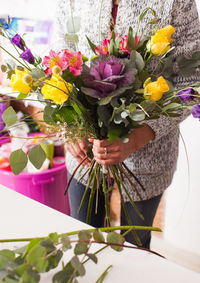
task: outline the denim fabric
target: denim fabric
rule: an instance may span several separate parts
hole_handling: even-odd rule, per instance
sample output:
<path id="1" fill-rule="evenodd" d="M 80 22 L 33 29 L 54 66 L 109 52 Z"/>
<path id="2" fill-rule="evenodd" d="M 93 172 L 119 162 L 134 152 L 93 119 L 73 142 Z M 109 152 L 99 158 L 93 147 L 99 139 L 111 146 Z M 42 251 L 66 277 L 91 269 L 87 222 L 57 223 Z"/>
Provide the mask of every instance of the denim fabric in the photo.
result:
<path id="1" fill-rule="evenodd" d="M 140 218 L 135 210 L 132 206 L 130 202 L 126 202 L 125 205 L 127 209 L 130 218 L 133 225 L 148 226 L 152 226 L 153 220 L 158 206 L 162 195 L 160 195 L 155 197 L 148 200 L 140 201 L 135 202 L 137 207 L 144 217 L 144 221 Z M 74 218 L 79 220 L 83 222 L 86 222 L 87 213 L 88 205 L 90 194 L 90 188 L 86 194 L 82 209 L 79 211 L 80 203 L 83 196 L 85 190 L 85 186 L 81 183 L 77 183 L 77 179 L 73 179 L 69 187 L 68 193 L 69 197 L 70 207 L 70 215 Z M 96 194 L 93 203 L 90 224 L 95 227 L 104 227 L 105 207 L 105 202 L 103 194 L 100 188 L 98 195 L 98 206 L 97 213 L 95 212 L 96 204 Z M 149 231 L 137 231 L 137 234 L 142 243 L 142 247 L 147 248 L 150 246 L 151 234 Z M 125 237 L 126 241 L 131 243 L 137 245 L 134 236 L 130 231 Z M 127 219 L 124 213 L 123 208 L 121 208 L 121 225 L 128 225 Z"/>

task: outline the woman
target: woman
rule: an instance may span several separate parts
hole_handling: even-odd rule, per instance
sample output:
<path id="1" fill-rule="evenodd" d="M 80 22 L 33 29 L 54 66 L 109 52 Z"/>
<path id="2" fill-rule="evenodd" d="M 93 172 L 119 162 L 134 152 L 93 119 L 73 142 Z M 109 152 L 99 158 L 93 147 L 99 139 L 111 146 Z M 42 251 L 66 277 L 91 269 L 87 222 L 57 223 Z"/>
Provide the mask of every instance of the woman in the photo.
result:
<path id="1" fill-rule="evenodd" d="M 154 120 L 146 122 L 143 127 L 133 131 L 130 134 L 128 143 L 123 143 L 120 139 L 113 142 L 93 140 L 93 153 L 95 158 L 98 163 L 104 165 L 115 164 L 124 161 L 129 168 L 134 173 L 145 188 L 144 192 L 138 183 L 136 184 L 144 201 L 139 200 L 137 195 L 126 180 L 124 181 L 129 193 L 135 202 L 138 208 L 145 218 L 144 222 L 140 219 L 125 194 L 124 196 L 129 214 L 134 225 L 144 225 L 151 226 L 159 203 L 162 195 L 165 190 L 171 183 L 176 167 L 178 152 L 179 134 L 175 125 L 166 117 L 162 116 L 158 120 Z M 90 38 L 92 42 L 98 42 L 101 35 L 106 36 L 113 27 L 114 22 L 114 28 L 118 34 L 127 34 L 129 25 L 136 30 L 140 13 L 147 7 L 152 7 L 157 13 L 160 20 L 160 27 L 170 24 L 176 28 L 176 32 L 174 38 L 175 47 L 174 57 L 183 54 L 190 54 L 196 50 L 200 50 L 200 32 L 198 16 L 195 0 L 170 0 L 166 1 L 148 0 L 137 0 L 133 1 L 127 0 L 116 1 L 108 0 L 104 1 L 88 0 L 80 1 L 74 0 L 73 7 L 75 16 L 80 16 L 81 20 L 79 35 L 79 50 L 85 55 L 91 57 L 92 55 L 85 36 L 86 35 Z M 88 193 L 83 208 L 79 214 L 78 210 L 85 188 L 87 177 L 80 182 L 82 183 L 77 183 L 78 175 L 76 173 L 69 189 L 69 195 L 71 210 L 71 216 L 76 218 L 82 221 L 86 221 Z M 60 48 L 67 48 L 66 35 L 66 23 L 71 16 L 69 0 L 59 0 L 58 5 L 57 28 L 57 35 L 61 43 Z M 85 158 L 88 144 L 88 140 L 84 140 L 78 144 L 67 144 L 67 169 L 71 174 L 80 161 Z M 104 199 L 102 195 L 98 199 L 99 202 L 97 215 L 93 210 L 91 221 L 91 225 L 101 228 L 104 224 Z M 173 82 L 176 87 L 186 84 L 191 84 L 199 80 L 200 72 L 198 71 L 186 79 L 178 76 L 174 76 Z M 146 231 L 137 233 L 140 239 L 143 247 L 149 248 L 151 236 L 149 232 Z M 177 125 L 188 116 L 187 112 L 174 120 Z M 141 24 L 141 30 L 152 17 L 151 13 L 148 13 L 146 18 Z M 127 225 L 127 221 L 122 208 L 121 213 L 121 225 Z M 136 244 L 134 237 L 130 233 L 126 235 L 126 240 L 132 243 Z M 111 10 L 114 18 L 111 25 Z"/>

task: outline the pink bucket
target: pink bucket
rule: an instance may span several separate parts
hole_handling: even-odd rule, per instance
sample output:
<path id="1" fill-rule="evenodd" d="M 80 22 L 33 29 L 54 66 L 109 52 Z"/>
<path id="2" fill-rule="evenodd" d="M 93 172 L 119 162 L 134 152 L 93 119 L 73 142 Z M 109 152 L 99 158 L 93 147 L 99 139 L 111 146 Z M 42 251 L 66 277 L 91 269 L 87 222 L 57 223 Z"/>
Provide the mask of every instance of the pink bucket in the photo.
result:
<path id="1" fill-rule="evenodd" d="M 68 195 L 64 196 L 64 192 L 67 184 L 67 171 L 66 166 L 63 164 L 55 168 L 49 169 L 45 171 L 37 173 L 21 173 L 18 175 L 14 175 L 13 172 L 7 171 L 0 169 L 0 184 L 1 184 L 22 194 L 30 198 L 50 207 L 59 211 L 65 214 L 70 215 L 70 211 L 69 204 Z M 7 142 L 11 140 L 8 138 L 0 141 L 0 145 Z"/>

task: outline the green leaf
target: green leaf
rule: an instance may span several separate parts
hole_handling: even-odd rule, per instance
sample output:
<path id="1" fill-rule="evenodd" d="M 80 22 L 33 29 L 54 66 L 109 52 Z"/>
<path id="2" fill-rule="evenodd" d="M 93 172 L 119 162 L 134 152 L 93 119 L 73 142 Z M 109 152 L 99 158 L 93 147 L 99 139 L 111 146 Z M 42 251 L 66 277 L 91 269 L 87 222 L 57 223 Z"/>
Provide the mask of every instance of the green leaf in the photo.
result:
<path id="1" fill-rule="evenodd" d="M 99 98 L 99 94 L 98 96 L 97 91 L 91 88 L 81 87 L 81 91 L 85 94 L 91 97 L 95 98 Z"/>
<path id="2" fill-rule="evenodd" d="M 108 132 L 108 141 L 111 142 L 119 138 L 120 138 L 121 132 L 122 132 L 121 127 L 122 126 L 117 126 L 117 125 L 114 127 L 115 126 L 109 127 Z"/>
<path id="3" fill-rule="evenodd" d="M 70 262 L 64 267 L 64 269 L 63 270 L 57 273 L 53 276 L 53 283 L 64 283 L 68 282 L 69 279 L 73 279 L 76 276 L 74 271 L 75 271 Z"/>
<path id="4" fill-rule="evenodd" d="M 17 97 L 18 100 L 22 100 L 29 96 L 29 93 L 20 93 Z"/>
<path id="5" fill-rule="evenodd" d="M 99 229 L 95 229 L 95 231 L 93 233 L 93 237 L 95 241 L 100 242 L 104 242 L 105 240 L 103 234 Z"/>
<path id="6" fill-rule="evenodd" d="M 141 72 L 143 69 L 145 65 L 142 55 L 138 52 L 134 50 L 131 52 L 131 60 L 132 60 L 134 61 L 139 72 Z"/>
<path id="7" fill-rule="evenodd" d="M 132 27 L 129 27 L 128 34 L 128 46 L 130 50 L 136 49 L 135 48 L 135 39 L 133 35 L 133 31 Z"/>
<path id="8" fill-rule="evenodd" d="M 123 236 L 115 232 L 110 232 L 107 236 L 107 242 L 109 243 L 118 244 L 116 245 L 111 245 L 111 248 L 117 251 L 121 251 L 123 250 L 123 246 L 117 246 L 119 245 L 123 245 L 123 244 L 125 240 Z"/>
<path id="9" fill-rule="evenodd" d="M 37 145 L 31 148 L 31 150 L 30 150 L 28 155 L 29 157 L 30 162 L 34 165 L 35 168 L 40 169 L 44 162 L 46 158 L 46 155 L 44 150 L 43 150 L 41 145 L 39 145 L 41 144 Z"/>
<path id="10" fill-rule="evenodd" d="M 4 112 L 2 116 L 2 118 L 7 127 L 11 126 L 17 122 L 17 116 L 15 111 L 12 106 L 9 106 Z"/>
<path id="11" fill-rule="evenodd" d="M 39 79 L 43 77 L 45 77 L 45 73 L 39 69 L 37 68 L 35 68 L 31 70 L 30 75 L 35 79 Z"/>
<path id="12" fill-rule="evenodd" d="M 129 116 L 132 120 L 137 122 L 142 121 L 144 120 L 146 116 L 145 117 L 145 113 L 141 110 L 137 109 L 133 111 L 129 114 Z"/>
<path id="13" fill-rule="evenodd" d="M 156 106 L 156 102 L 151 100 L 145 100 L 140 103 L 141 106 L 147 113 L 153 111 L 154 110 Z"/>
<path id="14" fill-rule="evenodd" d="M 170 110 L 174 109 L 173 110 L 177 109 L 181 107 L 181 104 L 177 103 L 169 103 L 167 106 L 163 107 L 162 112 L 166 112 L 166 111 Z"/>
<path id="15" fill-rule="evenodd" d="M 149 10 L 150 11 L 151 11 L 152 14 L 155 18 L 156 14 L 155 10 L 152 10 L 154 9 L 147 7 L 149 8 L 145 8 L 142 12 L 139 17 L 139 22 L 141 22 L 144 18 Z"/>
<path id="16" fill-rule="evenodd" d="M 88 258 L 93 261 L 93 262 L 97 264 L 98 260 L 97 256 L 94 254 L 87 254 Z"/>
<path id="17" fill-rule="evenodd" d="M 74 253 L 75 255 L 86 254 L 88 250 L 88 244 L 83 242 L 78 242 L 75 247 L 74 249 Z"/>
<path id="18" fill-rule="evenodd" d="M 14 174 L 17 175 L 23 171 L 26 166 L 28 161 L 28 157 L 27 156 L 23 151 L 22 149 L 18 149 L 20 150 L 13 151 L 10 156 L 9 161 L 11 168 Z"/>
<path id="19" fill-rule="evenodd" d="M 24 255 L 27 255 L 30 251 L 30 250 L 36 246 L 38 246 L 38 245 L 40 241 L 40 239 L 36 238 L 32 240 L 31 240 L 28 245 L 26 250 L 26 254 Z"/>
<path id="20" fill-rule="evenodd" d="M 7 277 L 2 281 L 0 282 L 4 283 L 17 283 L 20 281 Z"/>
<path id="21" fill-rule="evenodd" d="M 96 45 L 92 43 L 92 42 L 88 37 L 87 35 L 86 37 L 90 47 L 96 56 L 95 47 L 96 49 Z"/>
<path id="22" fill-rule="evenodd" d="M 70 263 L 71 261 L 71 264 L 74 268 L 78 272 L 80 276 L 84 276 L 85 274 L 85 269 L 82 263 L 80 262 L 78 257 L 76 256 L 75 256 L 71 259 Z"/>
<path id="23" fill-rule="evenodd" d="M 75 110 L 74 111 L 73 107 L 69 106 L 65 106 L 60 109 L 55 111 L 54 115 L 54 119 L 55 121 L 59 121 L 63 123 L 66 122 L 68 126 L 73 125 L 77 119 L 77 114 Z"/>
<path id="24" fill-rule="evenodd" d="M 61 242 L 64 248 L 64 250 L 71 249 L 72 248 L 69 236 L 67 234 L 63 234 L 62 236 L 61 234 Z"/>
<path id="25" fill-rule="evenodd" d="M 47 272 L 52 269 L 58 266 L 58 265 L 60 261 L 63 256 L 63 252 L 61 250 L 57 250 L 52 256 L 48 256 L 47 261 L 48 259 L 48 265 L 46 269 Z"/>
<path id="26" fill-rule="evenodd" d="M 27 258 L 27 263 L 28 263 L 36 268 L 35 269 L 39 272 L 41 272 L 45 271 L 48 265 L 48 262 L 46 258 L 46 249 L 44 247 L 40 246 L 36 246 L 31 249 L 31 250 L 28 254 L 26 258 Z"/>
<path id="27" fill-rule="evenodd" d="M 54 124 L 55 122 L 53 118 L 54 112 L 57 110 L 49 105 L 47 105 L 46 107 L 45 105 L 43 116 L 44 122 L 46 122 L 48 124 Z"/>
<path id="28" fill-rule="evenodd" d="M 13 251 L 6 249 L 2 249 L 4 250 L 0 250 L 0 269 L 1 269 L 10 262 L 14 260 L 15 258 L 15 253 Z"/>
<path id="29" fill-rule="evenodd" d="M 38 283 L 40 280 L 40 276 L 38 272 L 37 271 L 30 268 L 31 269 L 26 270 L 23 275 L 22 278 L 22 282 L 25 283 Z"/>
<path id="30" fill-rule="evenodd" d="M 86 241 L 90 241 L 90 240 L 92 236 L 90 232 L 86 230 L 83 230 L 78 233 L 79 240 Z"/>

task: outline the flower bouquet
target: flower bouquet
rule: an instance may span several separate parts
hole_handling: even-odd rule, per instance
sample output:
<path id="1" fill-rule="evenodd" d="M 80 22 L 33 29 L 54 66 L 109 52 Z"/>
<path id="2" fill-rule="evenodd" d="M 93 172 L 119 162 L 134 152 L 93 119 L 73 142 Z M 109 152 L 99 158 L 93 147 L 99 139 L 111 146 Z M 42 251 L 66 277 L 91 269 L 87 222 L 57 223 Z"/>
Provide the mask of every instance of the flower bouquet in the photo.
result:
<path id="1" fill-rule="evenodd" d="M 120 138 L 124 143 L 128 142 L 130 133 L 136 129 L 142 127 L 145 122 L 152 119 L 157 119 L 162 115 L 167 115 L 173 124 L 173 117 L 179 116 L 184 109 L 190 110 L 194 117 L 200 118 L 200 96 L 198 92 L 199 83 L 179 89 L 174 89 L 170 79 L 174 73 L 183 73 L 187 70 L 187 75 L 197 67 L 200 59 L 200 51 L 193 54 L 191 58 L 179 57 L 176 61 L 171 54 L 174 48 L 172 45 L 175 29 L 170 25 L 157 29 L 158 21 L 155 10 L 147 8 L 139 17 L 139 24 L 144 18 L 149 9 L 154 17 L 148 24 L 154 26 L 150 35 L 144 36 L 145 29 L 142 34 L 138 34 L 130 27 L 127 35 L 118 35 L 113 31 L 104 39 L 102 44 L 93 43 L 88 37 L 88 45 L 93 51 L 95 55 L 91 58 L 87 58 L 79 50 L 75 51 L 63 49 L 58 52 L 51 50 L 49 54 L 42 59 L 33 55 L 21 36 L 17 34 L 11 37 L 5 28 L 1 25 L 1 35 L 9 40 L 18 54 L 19 58 L 12 55 L 1 45 L 2 49 L 15 59 L 16 64 L 15 69 L 7 63 L 1 66 L 2 71 L 6 72 L 10 81 L 10 86 L 13 92 L 19 92 L 18 99 L 31 99 L 31 93 L 37 93 L 38 97 L 37 101 L 44 103 L 43 121 L 48 133 L 57 135 L 66 142 L 76 143 L 83 139 L 91 140 L 88 149 L 88 156 L 80 162 L 68 182 L 68 186 L 77 170 L 82 170 L 81 176 L 78 181 L 87 175 L 88 181 L 80 206 L 81 210 L 85 195 L 90 189 L 90 199 L 88 204 L 87 223 L 90 219 L 92 204 L 101 184 L 105 198 L 106 224 L 110 227 L 109 204 L 109 196 L 115 182 L 119 190 L 122 204 L 129 224 L 131 223 L 124 201 L 122 191 L 126 194 L 129 200 L 143 220 L 143 216 L 137 209 L 124 184 L 123 177 L 127 179 L 140 198 L 142 199 L 133 179 L 142 186 L 136 176 L 129 169 L 124 162 L 112 165 L 100 164 L 93 158 L 92 149 L 92 139 L 105 140 L 112 142 Z M 40 168 L 46 157 L 41 146 L 37 145 L 32 148 L 27 156 L 22 148 L 13 152 L 10 157 L 10 164 L 14 174 L 18 174 L 27 166 L 28 158 L 36 168 Z M 16 122 L 17 118 L 14 108 L 8 107 L 2 116 L 8 130 Z M 80 167 L 89 157 L 90 163 L 89 167 Z M 187 62 L 196 62 L 196 66 Z M 138 243 L 140 242 L 133 230 Z M 178 64 L 178 69 L 173 67 Z M 107 155 L 106 151 L 101 154 Z"/>

